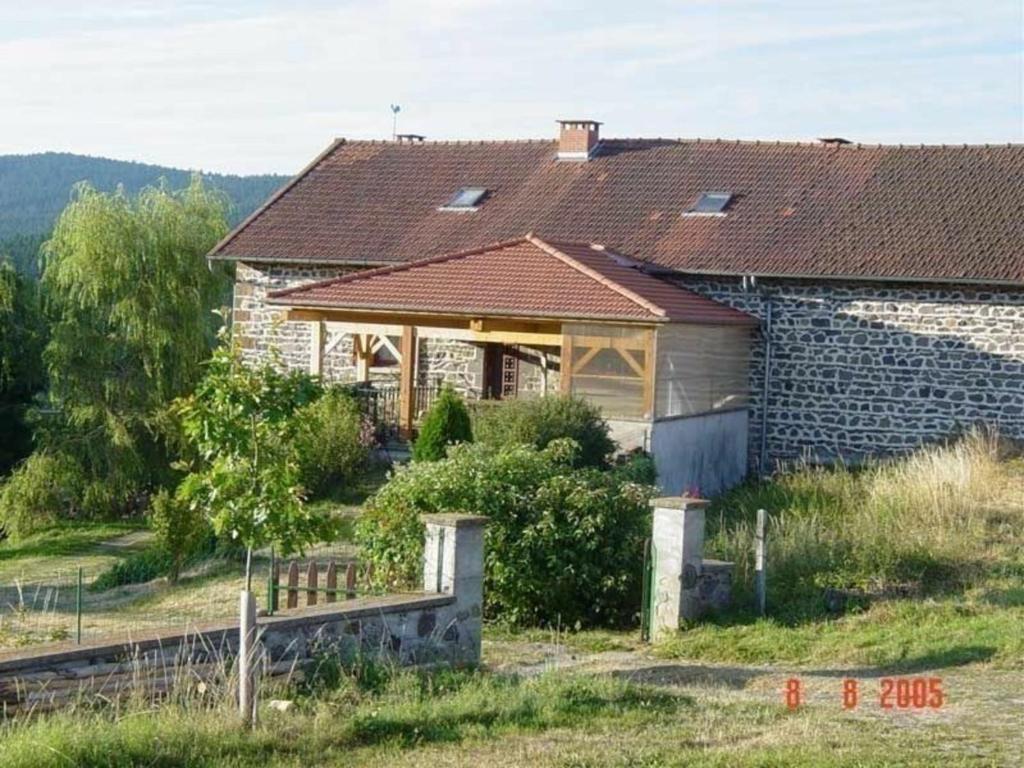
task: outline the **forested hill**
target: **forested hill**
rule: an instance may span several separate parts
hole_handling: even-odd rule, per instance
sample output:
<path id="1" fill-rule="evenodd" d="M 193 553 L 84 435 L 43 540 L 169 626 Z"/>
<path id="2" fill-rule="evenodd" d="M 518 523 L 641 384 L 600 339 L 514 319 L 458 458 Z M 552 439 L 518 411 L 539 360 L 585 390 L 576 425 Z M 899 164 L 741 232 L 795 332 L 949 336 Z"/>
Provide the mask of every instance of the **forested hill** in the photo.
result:
<path id="1" fill-rule="evenodd" d="M 191 171 L 147 164 L 63 153 L 48 152 L 30 155 L 0 155 L 0 255 L 11 255 L 19 269 L 34 273 L 38 246 L 49 232 L 57 216 L 69 200 L 73 185 L 85 179 L 100 190 L 111 191 L 120 183 L 130 194 L 165 177 L 172 188 L 181 188 L 189 182 Z M 205 181 L 228 194 L 232 204 L 230 220 L 234 225 L 268 198 L 273 191 L 283 184 L 287 177 L 275 175 L 241 176 L 203 173 Z"/>

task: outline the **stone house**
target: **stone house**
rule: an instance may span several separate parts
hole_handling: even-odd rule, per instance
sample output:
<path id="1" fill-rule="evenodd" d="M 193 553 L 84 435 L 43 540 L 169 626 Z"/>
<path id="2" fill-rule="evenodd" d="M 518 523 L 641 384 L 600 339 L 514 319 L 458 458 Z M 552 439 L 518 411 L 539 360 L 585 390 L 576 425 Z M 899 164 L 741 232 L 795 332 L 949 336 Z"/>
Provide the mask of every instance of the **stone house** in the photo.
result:
<path id="1" fill-rule="evenodd" d="M 403 426 L 416 421 L 418 389 L 446 380 L 473 398 L 532 397 L 561 388 L 598 401 L 624 447 L 641 446 L 654 452 L 666 491 L 715 490 L 754 470 L 801 457 L 822 461 L 904 452 L 982 422 L 1024 440 L 1024 146 L 864 146 L 833 138 L 814 143 L 600 138 L 597 121 L 566 120 L 553 141 L 427 142 L 415 136 L 384 143 L 337 140 L 217 246 L 209 257 L 236 263 L 233 332 L 252 358 L 276 348 L 286 364 L 314 370 L 335 381 L 372 381 L 401 390 Z"/>

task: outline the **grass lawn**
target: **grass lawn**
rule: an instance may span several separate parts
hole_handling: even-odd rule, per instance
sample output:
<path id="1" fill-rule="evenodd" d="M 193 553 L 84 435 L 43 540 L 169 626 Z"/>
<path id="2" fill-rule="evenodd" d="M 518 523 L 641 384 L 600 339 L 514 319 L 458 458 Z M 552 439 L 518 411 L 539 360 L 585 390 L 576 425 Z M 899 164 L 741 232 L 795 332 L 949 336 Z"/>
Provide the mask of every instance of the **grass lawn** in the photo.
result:
<path id="1" fill-rule="evenodd" d="M 76 572 L 81 566 L 86 584 L 111 566 L 143 551 L 151 541 L 151 533 L 140 523 L 106 523 L 80 522 L 50 529 L 16 542 L 0 542 L 0 649 L 69 639 L 75 630 Z M 240 559 L 214 557 L 187 570 L 175 586 L 162 577 L 142 584 L 130 584 L 97 592 L 85 590 L 82 627 L 84 639 L 186 625 L 236 615 L 238 593 L 244 582 L 244 565 Z M 308 549 L 305 556 L 347 562 L 356 557 L 352 539 L 353 522 L 362 502 L 386 479 L 383 469 L 364 475 L 357 484 L 339 489 L 311 505 L 340 519 L 338 539 Z M 264 604 L 270 552 L 259 552 L 254 559 L 255 586 L 260 604 Z"/>
<path id="2" fill-rule="evenodd" d="M 485 628 L 484 671 L 383 672 L 342 678 L 339 685 L 274 693 L 295 703 L 289 712 L 264 711 L 254 734 L 239 730 L 230 702 L 210 696 L 163 705 L 81 706 L 75 711 L 8 724 L 0 733 L 0 766 L 310 766 L 314 765 L 707 766 L 999 766 L 1024 764 L 1020 687 L 1024 650 L 1024 462 L 959 449 L 885 467 L 858 471 L 805 469 L 770 484 L 746 487 L 717 501 L 709 520 L 709 553 L 737 560 L 736 608 L 730 613 L 682 628 L 676 636 L 652 649 L 640 643 L 638 631 Z M 174 587 L 160 582 L 109 590 L 89 622 L 144 622 L 184 612 L 232 611 L 242 575 L 236 563 L 209 563 Z M 132 529 L 98 527 L 94 530 L 64 531 L 7 550 L 0 544 L 0 574 L 44 573 L 89 557 L 102 568 L 141 544 Z M 772 510 L 774 523 L 770 544 L 769 619 L 750 614 L 749 520 L 759 505 Z M 948 698 L 941 709 L 892 711 L 878 706 L 877 690 L 886 674 L 939 677 Z M 842 615 L 827 615 L 820 600 L 825 586 L 861 589 L 866 595 Z M 365 491 L 321 501 L 351 521 Z M 842 709 L 842 684 L 847 677 L 858 681 L 864 699 L 854 711 Z M 785 685 L 794 676 L 802 682 L 803 702 L 794 712 L 782 704 Z M 893 585 L 910 588 L 914 597 L 893 597 L 884 590 Z M 126 540 L 129 545 L 116 552 L 104 541 Z"/>
<path id="3" fill-rule="evenodd" d="M 26 766 L 355 766 L 370 765 L 425 766 L 448 765 L 489 766 L 862 766 L 999 765 L 1013 744 L 989 744 L 981 752 L 952 753 L 946 745 L 956 732 L 946 719 L 922 717 L 909 722 L 863 714 L 843 714 L 833 705 L 809 704 L 794 711 L 727 686 L 694 684 L 669 686 L 636 682 L 611 674 L 550 673 L 532 677 L 442 671 L 429 674 L 402 673 L 362 686 L 347 679 L 340 687 L 297 698 L 295 708 L 285 713 L 265 712 L 255 733 L 242 732 L 228 706 L 169 705 L 155 711 L 133 710 L 65 713 L 9 726 L 0 735 L 0 763 L 7 768 Z"/>

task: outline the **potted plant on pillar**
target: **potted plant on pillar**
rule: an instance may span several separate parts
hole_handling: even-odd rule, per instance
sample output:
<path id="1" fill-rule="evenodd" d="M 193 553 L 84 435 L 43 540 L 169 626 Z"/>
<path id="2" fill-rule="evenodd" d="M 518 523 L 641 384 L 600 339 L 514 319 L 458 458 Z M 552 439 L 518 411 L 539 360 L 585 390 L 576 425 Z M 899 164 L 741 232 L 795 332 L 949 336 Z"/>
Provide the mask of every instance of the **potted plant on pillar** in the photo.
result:
<path id="1" fill-rule="evenodd" d="M 217 535 L 239 542 L 246 550 L 245 584 L 240 596 L 239 703 L 243 721 L 253 722 L 255 700 L 251 664 L 255 642 L 255 599 L 251 591 L 253 551 L 275 545 L 286 555 L 324 538 L 329 524 L 326 518 L 312 513 L 305 505 L 292 441 L 295 410 L 314 399 L 321 390 L 317 381 L 306 373 L 284 372 L 269 362 L 250 367 L 243 363 L 238 347 L 227 342 L 214 352 L 206 373 L 193 394 L 174 403 L 184 437 L 196 456 L 192 462 L 178 466 L 189 472 L 176 491 L 179 499 L 205 512 Z"/>

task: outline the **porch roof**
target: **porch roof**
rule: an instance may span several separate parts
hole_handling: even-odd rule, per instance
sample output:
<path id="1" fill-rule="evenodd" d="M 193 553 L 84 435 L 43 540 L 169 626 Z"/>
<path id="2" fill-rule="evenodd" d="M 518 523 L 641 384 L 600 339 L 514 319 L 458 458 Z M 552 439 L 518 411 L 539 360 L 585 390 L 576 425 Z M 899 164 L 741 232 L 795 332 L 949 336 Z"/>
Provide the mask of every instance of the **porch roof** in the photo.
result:
<path id="1" fill-rule="evenodd" d="M 530 233 L 524 237 L 479 248 L 348 275 L 268 294 L 268 303 L 292 307 L 360 311 L 501 317 L 658 323 L 673 322 L 724 325 L 757 324 L 754 317 L 640 271 L 632 260 L 594 244 L 548 242 Z"/>

